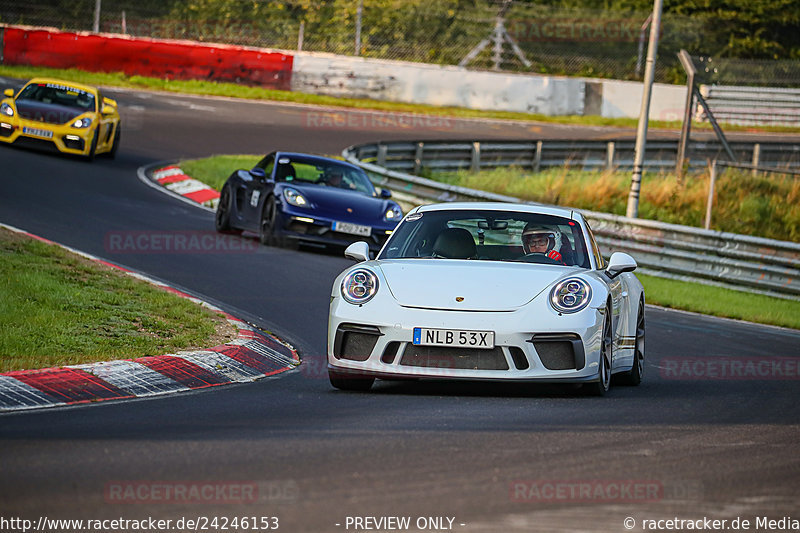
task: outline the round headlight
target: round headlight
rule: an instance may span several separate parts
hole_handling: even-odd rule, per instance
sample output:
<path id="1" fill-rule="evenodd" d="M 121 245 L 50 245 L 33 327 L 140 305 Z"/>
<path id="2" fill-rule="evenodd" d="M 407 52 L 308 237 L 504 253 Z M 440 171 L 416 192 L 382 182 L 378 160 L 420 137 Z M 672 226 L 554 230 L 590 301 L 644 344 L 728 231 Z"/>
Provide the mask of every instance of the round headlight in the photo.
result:
<path id="1" fill-rule="evenodd" d="M 284 190 L 284 196 L 288 203 L 297 207 L 308 207 L 308 202 L 306 198 L 298 191 L 289 187 Z"/>
<path id="2" fill-rule="evenodd" d="M 568 278 L 555 285 L 550 294 L 550 302 L 552 307 L 557 311 L 561 313 L 573 313 L 581 310 L 589 305 L 591 298 L 591 288 L 589 284 L 580 278 Z"/>
<path id="3" fill-rule="evenodd" d="M 14 114 L 14 109 L 8 104 L 4 102 L 4 103 L 0 104 L 0 113 L 10 117 L 13 117 L 15 113 Z"/>
<path id="4" fill-rule="evenodd" d="M 402 217 L 402 212 L 399 207 L 393 206 L 388 209 L 384 215 L 384 220 L 390 222 L 395 221 L 399 221 Z"/>
<path id="5" fill-rule="evenodd" d="M 83 128 L 87 128 L 91 125 L 92 121 L 91 118 L 86 117 L 84 118 L 80 118 L 75 120 L 71 125 L 72 127 L 81 129 Z"/>
<path id="6" fill-rule="evenodd" d="M 377 277 L 372 271 L 365 269 L 356 269 L 348 274 L 342 282 L 341 292 L 345 300 L 352 304 L 362 304 L 368 302 L 376 293 L 378 289 L 378 281 Z"/>

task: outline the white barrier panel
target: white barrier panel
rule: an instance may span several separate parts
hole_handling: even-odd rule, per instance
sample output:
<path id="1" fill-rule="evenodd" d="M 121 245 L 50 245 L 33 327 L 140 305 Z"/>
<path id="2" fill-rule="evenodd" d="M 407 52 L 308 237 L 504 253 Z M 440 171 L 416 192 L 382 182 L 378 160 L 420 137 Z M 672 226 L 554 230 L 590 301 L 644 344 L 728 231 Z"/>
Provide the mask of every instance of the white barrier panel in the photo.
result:
<path id="1" fill-rule="evenodd" d="M 597 80 L 602 82 L 602 106 L 601 113 L 603 117 L 612 118 L 639 118 L 643 88 L 643 83 L 639 82 L 612 80 Z M 686 86 L 671 85 L 656 83 L 653 87 L 650 108 L 650 120 L 682 121 L 683 117 L 687 91 Z"/>
<path id="2" fill-rule="evenodd" d="M 548 115 L 583 115 L 585 80 L 578 78 L 472 71 L 457 67 L 339 56 L 327 54 L 299 52 L 294 55 L 292 90 L 309 93 L 445 106 L 537 113 Z"/>

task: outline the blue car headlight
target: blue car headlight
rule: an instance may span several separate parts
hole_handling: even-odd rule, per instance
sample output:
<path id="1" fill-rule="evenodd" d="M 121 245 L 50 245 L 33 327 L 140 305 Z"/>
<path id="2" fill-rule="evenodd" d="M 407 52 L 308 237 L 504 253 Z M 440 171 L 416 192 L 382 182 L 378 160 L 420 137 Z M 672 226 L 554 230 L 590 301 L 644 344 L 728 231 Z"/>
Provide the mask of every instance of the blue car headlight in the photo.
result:
<path id="1" fill-rule="evenodd" d="M 387 210 L 384 215 L 384 220 L 388 222 L 392 222 L 399 221 L 403 215 L 401 210 L 398 206 L 394 205 Z"/>
<path id="2" fill-rule="evenodd" d="M 71 127 L 81 129 L 88 128 L 92 123 L 92 119 L 87 117 L 83 117 L 85 118 L 79 118 L 74 121 L 71 125 Z"/>
<path id="3" fill-rule="evenodd" d="M 283 193 L 284 197 L 288 203 L 294 206 L 299 207 L 310 207 L 308 200 L 298 191 L 294 189 L 290 188 L 286 188 Z"/>
<path id="4" fill-rule="evenodd" d="M 15 114 L 14 109 L 7 103 L 4 103 L 0 104 L 0 113 L 9 117 L 13 117 Z"/>
<path id="5" fill-rule="evenodd" d="M 591 287 L 587 282 L 579 278 L 568 278 L 561 281 L 555 285 L 550 294 L 550 303 L 554 310 L 561 313 L 574 313 L 580 311 L 589 305 L 591 298 Z"/>
<path id="6" fill-rule="evenodd" d="M 350 303 L 356 305 L 365 303 L 372 299 L 377 292 L 378 288 L 378 278 L 371 270 L 365 269 L 356 269 L 348 274 L 342 281 L 341 292 L 345 300 Z"/>

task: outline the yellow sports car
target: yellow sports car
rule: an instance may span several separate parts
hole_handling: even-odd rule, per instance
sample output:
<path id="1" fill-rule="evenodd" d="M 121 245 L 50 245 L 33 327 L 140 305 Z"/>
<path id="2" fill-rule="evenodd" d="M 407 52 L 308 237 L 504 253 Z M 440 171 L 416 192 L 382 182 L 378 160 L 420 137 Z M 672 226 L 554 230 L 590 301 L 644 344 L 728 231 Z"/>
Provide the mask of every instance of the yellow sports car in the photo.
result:
<path id="1" fill-rule="evenodd" d="M 13 89 L 7 89 L 0 105 L 0 142 L 55 148 L 61 152 L 83 156 L 91 161 L 98 154 L 106 153 L 113 158 L 119 146 L 121 121 L 116 101 L 103 96 L 99 89 L 84 85 L 60 80 L 44 78 L 33 78 L 15 96 Z"/>

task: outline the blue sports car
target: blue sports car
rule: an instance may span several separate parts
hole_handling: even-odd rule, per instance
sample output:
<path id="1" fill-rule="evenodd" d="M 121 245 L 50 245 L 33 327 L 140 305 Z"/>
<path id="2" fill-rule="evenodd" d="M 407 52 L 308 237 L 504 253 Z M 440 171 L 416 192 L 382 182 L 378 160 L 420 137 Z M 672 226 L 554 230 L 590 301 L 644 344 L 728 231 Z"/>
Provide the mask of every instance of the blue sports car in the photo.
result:
<path id="1" fill-rule="evenodd" d="M 277 246 L 292 246 L 302 242 L 310 244 L 345 246 L 357 241 L 367 241 L 374 252 L 380 249 L 403 215 L 398 204 L 390 200 L 391 192 L 386 190 L 377 191 L 362 169 L 348 163 L 324 157 L 291 152 L 273 152 L 266 156 L 252 170 L 236 170 L 227 180 L 222 189 L 216 213 L 216 230 L 222 232 L 239 232 L 246 230 L 259 233 L 261 243 Z"/>

